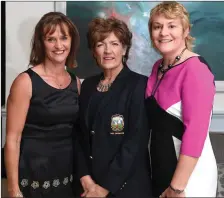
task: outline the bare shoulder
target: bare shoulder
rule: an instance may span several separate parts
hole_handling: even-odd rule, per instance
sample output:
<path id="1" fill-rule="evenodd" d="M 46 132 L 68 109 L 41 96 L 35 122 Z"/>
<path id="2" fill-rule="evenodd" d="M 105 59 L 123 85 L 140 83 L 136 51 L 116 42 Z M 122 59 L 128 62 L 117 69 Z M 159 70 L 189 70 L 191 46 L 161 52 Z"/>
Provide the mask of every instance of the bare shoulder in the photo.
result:
<path id="1" fill-rule="evenodd" d="M 22 73 L 18 75 L 13 82 L 10 90 L 10 96 L 16 96 L 25 95 L 23 96 L 31 97 L 32 95 L 32 83 L 30 78 L 28 74 L 26 73 Z"/>
<path id="2" fill-rule="evenodd" d="M 31 69 L 39 75 L 42 75 L 43 71 L 41 64 L 39 65 L 33 66 Z"/>

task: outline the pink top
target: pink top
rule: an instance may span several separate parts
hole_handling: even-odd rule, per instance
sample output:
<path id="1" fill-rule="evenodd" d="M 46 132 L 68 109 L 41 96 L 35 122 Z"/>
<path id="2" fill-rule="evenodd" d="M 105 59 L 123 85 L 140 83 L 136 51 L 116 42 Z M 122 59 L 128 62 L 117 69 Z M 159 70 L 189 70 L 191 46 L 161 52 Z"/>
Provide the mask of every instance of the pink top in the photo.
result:
<path id="1" fill-rule="evenodd" d="M 208 67 L 209 67 L 205 60 L 201 56 L 196 56 L 188 59 L 172 68 L 166 73 L 161 82 L 154 95 L 154 96 L 161 108 L 162 108 L 169 113 L 167 110 L 171 107 L 176 104 L 181 104 L 177 112 L 174 111 L 172 114 L 182 120 L 185 127 L 184 135 L 183 135 L 180 153 L 181 154 L 194 157 L 199 157 L 202 151 L 206 137 L 208 133 L 211 117 L 212 111 L 215 92 L 214 77 Z M 157 78 L 157 71 L 160 64 L 162 60 L 160 59 L 154 64 L 151 75 L 149 76 L 146 91 L 146 97 L 151 96 L 153 88 Z"/>

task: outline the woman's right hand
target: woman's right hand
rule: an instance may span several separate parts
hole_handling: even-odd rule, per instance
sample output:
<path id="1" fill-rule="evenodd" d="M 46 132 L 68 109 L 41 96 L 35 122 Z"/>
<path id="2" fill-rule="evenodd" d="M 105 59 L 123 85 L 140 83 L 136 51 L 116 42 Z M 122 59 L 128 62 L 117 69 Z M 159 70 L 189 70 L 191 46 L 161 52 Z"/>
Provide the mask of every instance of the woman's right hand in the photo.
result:
<path id="1" fill-rule="evenodd" d="M 9 197 L 23 197 L 23 195 L 19 188 L 20 187 L 15 187 L 17 188 L 8 188 L 8 191 Z"/>
<path id="2" fill-rule="evenodd" d="M 89 191 L 90 191 L 94 188 L 96 184 L 95 183 L 91 177 L 90 175 L 85 175 L 87 176 L 83 176 L 80 180 L 84 191 L 81 195 L 81 197 L 85 197 Z"/>

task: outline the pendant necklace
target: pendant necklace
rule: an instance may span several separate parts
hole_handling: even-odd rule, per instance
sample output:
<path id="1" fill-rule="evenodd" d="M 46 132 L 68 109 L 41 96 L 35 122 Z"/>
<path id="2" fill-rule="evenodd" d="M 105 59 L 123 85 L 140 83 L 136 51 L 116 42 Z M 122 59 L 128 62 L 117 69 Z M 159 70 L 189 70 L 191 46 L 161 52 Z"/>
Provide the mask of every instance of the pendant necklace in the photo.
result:
<path id="1" fill-rule="evenodd" d="M 54 77 L 54 82 L 57 84 L 58 88 L 58 89 L 62 89 L 63 83 L 64 82 L 60 83 L 59 83 L 56 77 Z M 44 68 L 45 75 L 47 75 L 45 66 L 43 64 L 43 70 Z M 64 80 L 63 79 L 63 81 L 64 81 Z"/>

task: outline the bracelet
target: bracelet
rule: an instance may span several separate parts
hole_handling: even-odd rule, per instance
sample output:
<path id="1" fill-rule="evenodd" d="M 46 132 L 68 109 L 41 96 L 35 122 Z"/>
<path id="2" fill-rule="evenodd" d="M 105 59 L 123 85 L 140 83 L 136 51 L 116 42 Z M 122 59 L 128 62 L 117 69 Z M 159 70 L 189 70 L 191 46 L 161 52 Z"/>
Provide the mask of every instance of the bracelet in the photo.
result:
<path id="1" fill-rule="evenodd" d="M 176 188 L 173 188 L 170 184 L 169 188 L 177 194 L 179 195 L 180 194 L 184 192 L 184 190 L 174 189 Z"/>

